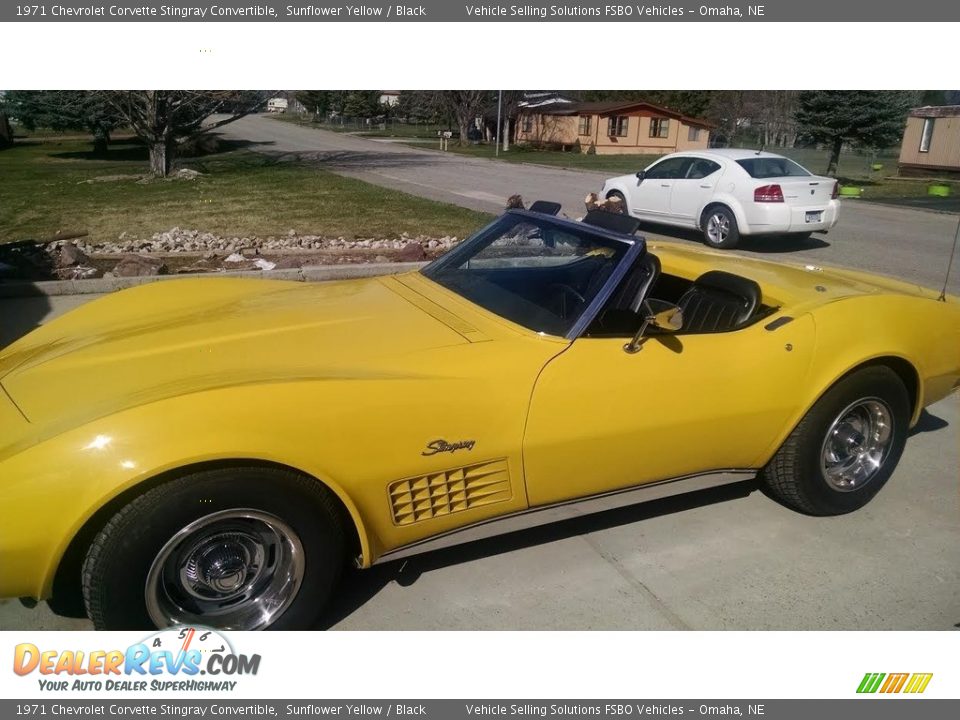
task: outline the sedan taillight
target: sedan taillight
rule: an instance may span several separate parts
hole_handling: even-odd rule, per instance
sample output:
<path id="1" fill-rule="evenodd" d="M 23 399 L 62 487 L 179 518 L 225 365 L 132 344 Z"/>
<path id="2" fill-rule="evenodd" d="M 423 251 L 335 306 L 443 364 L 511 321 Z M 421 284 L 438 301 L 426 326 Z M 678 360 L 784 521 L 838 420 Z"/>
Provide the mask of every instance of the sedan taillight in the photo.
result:
<path id="1" fill-rule="evenodd" d="M 784 202 L 784 197 L 780 185 L 776 184 L 771 184 L 756 188 L 754 192 L 754 201 L 760 203 L 780 203 Z"/>
<path id="2" fill-rule="evenodd" d="M 835 181 L 832 192 L 831 199 L 837 199 L 839 196 L 839 181 Z"/>

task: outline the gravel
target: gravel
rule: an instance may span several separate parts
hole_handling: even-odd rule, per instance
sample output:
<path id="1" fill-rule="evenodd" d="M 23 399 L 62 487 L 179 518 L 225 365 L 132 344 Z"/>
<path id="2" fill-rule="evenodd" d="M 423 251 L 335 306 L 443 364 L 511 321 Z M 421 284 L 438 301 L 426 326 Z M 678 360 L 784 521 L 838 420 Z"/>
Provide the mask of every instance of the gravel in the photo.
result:
<path id="1" fill-rule="evenodd" d="M 247 249 L 262 252 L 272 252 L 290 250 L 399 250 L 411 243 L 417 243 L 426 249 L 439 253 L 456 245 L 460 241 L 456 236 L 431 237 L 420 235 L 411 237 L 405 233 L 397 237 L 384 239 L 331 237 L 309 234 L 302 234 L 291 228 L 285 235 L 257 236 L 222 236 L 198 230 L 175 227 L 143 238 L 124 232 L 114 241 L 93 241 L 83 238 L 71 240 L 58 240 L 48 244 L 48 251 L 55 252 L 70 243 L 82 252 L 88 254 L 161 253 L 208 252 L 230 254 Z"/>

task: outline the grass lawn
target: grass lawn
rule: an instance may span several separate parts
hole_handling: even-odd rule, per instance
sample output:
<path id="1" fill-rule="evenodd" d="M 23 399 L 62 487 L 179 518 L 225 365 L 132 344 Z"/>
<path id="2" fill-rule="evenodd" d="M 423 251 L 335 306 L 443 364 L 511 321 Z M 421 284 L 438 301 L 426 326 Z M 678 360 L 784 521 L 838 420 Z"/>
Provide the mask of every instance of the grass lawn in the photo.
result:
<path id="1" fill-rule="evenodd" d="M 488 215 L 386 189 L 296 163 L 279 160 L 241 149 L 180 161 L 179 166 L 197 170 L 204 174 L 195 180 L 154 180 L 140 185 L 134 178 L 87 183 L 94 178 L 141 175 L 147 171 L 146 151 L 131 140 L 113 144 L 108 159 L 90 158 L 90 143 L 78 140 L 43 141 L 21 141 L 0 153 L 0 242 L 48 237 L 57 231 L 87 231 L 93 240 L 111 240 L 125 231 L 142 237 L 177 226 L 231 236 L 280 235 L 293 228 L 301 234 L 370 238 L 396 237 L 401 233 L 463 237 L 490 219 Z"/>
<path id="2" fill-rule="evenodd" d="M 582 153 L 553 150 L 539 150 L 517 145 L 505 152 L 501 150 L 497 159 L 507 162 L 520 163 L 533 163 L 580 170 L 589 170 L 614 174 L 632 173 L 645 168 L 659 157 L 655 155 L 589 155 Z M 471 156 L 492 159 L 496 157 L 493 145 L 477 145 L 459 146 L 453 138 L 448 144 L 448 151 Z M 423 148 L 424 144 L 420 143 L 411 146 Z"/>

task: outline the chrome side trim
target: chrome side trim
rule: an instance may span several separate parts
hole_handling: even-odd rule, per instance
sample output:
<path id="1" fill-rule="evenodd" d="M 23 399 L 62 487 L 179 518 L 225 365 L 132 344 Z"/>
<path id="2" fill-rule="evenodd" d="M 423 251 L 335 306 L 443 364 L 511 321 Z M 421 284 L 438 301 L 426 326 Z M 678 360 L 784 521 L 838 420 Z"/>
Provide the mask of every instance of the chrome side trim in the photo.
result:
<path id="1" fill-rule="evenodd" d="M 372 563 L 374 565 L 440 549 L 573 518 L 687 493 L 721 486 L 754 478 L 758 471 L 747 469 L 724 469 L 663 480 L 590 496 L 537 507 L 482 521 L 391 550 Z"/>

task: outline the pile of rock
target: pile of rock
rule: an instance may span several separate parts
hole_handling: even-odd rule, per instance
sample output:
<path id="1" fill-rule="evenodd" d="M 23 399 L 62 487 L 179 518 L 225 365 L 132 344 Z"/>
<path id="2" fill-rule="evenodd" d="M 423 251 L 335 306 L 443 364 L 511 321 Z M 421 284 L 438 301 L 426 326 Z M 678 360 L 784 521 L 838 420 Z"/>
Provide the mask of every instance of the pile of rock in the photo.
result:
<path id="1" fill-rule="evenodd" d="M 0 245 L 0 279 L 21 280 L 78 280 L 103 277 L 128 277 L 161 275 L 171 273 L 202 273 L 226 271 L 299 268 L 305 263 L 355 263 L 420 262 L 441 254 L 460 242 L 455 236 L 434 237 L 402 235 L 386 239 L 367 238 L 351 239 L 304 234 L 291 230 L 284 236 L 226 237 L 191 229 L 175 227 L 145 239 L 123 232 L 116 241 L 97 241 L 71 234 L 65 238 L 36 243 L 28 241 Z"/>
<path id="2" fill-rule="evenodd" d="M 90 254 L 156 253 L 220 252 L 230 254 L 251 248 L 264 252 L 295 250 L 402 250 L 411 243 L 416 243 L 429 251 L 444 251 L 460 242 L 456 236 L 430 237 L 421 235 L 413 236 L 403 233 L 398 237 L 386 239 L 366 238 L 350 239 L 299 233 L 291 228 L 285 236 L 221 236 L 197 230 L 175 227 L 167 231 L 155 233 L 147 239 L 123 232 L 116 241 L 94 241 L 87 239 L 79 239 L 72 241 L 80 251 Z M 58 240 L 48 244 L 49 251 L 58 251 L 71 241 Z"/>
<path id="3" fill-rule="evenodd" d="M 103 272 L 91 265 L 89 257 L 70 241 L 57 241 L 63 243 L 58 253 L 48 251 L 54 263 L 54 274 L 57 279 L 66 280 L 77 280 L 101 277 Z"/>

